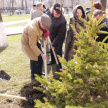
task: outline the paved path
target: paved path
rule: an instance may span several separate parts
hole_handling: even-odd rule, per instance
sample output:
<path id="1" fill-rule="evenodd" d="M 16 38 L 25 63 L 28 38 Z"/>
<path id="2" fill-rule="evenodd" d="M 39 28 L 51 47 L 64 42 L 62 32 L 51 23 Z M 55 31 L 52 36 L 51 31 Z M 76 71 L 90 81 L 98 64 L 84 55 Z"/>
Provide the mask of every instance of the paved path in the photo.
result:
<path id="1" fill-rule="evenodd" d="M 29 19 L 25 20 L 21 20 L 17 21 L 7 22 L 3 23 L 4 26 L 10 25 L 17 24 L 25 22 L 29 22 L 31 20 Z"/>
<path id="2" fill-rule="evenodd" d="M 24 26 L 19 26 L 21 27 L 5 27 L 6 34 L 7 36 L 11 35 L 20 34 L 23 32 Z M 21 23 L 28 22 L 31 20 L 29 19 L 25 19 L 27 20 L 22 20 L 10 22 L 3 23 L 4 26 L 12 25 Z M 69 14 L 64 14 L 69 17 L 68 20 L 70 19 L 69 15 L 71 14 L 67 15 Z M 67 23 L 68 25 L 68 22 Z"/>
<path id="3" fill-rule="evenodd" d="M 7 36 L 11 35 L 20 34 L 22 33 L 25 26 L 22 26 L 18 27 L 6 27 L 8 28 L 5 27 L 6 34 Z M 17 24 L 25 22 L 29 22 L 30 20 L 28 18 L 27 20 L 23 20 L 15 21 L 11 22 L 3 23 L 4 26 L 9 25 Z"/>
<path id="4" fill-rule="evenodd" d="M 5 28 L 5 31 L 7 36 L 19 34 L 22 34 L 23 30 L 25 26 L 21 26 L 19 27 L 11 27 Z"/>

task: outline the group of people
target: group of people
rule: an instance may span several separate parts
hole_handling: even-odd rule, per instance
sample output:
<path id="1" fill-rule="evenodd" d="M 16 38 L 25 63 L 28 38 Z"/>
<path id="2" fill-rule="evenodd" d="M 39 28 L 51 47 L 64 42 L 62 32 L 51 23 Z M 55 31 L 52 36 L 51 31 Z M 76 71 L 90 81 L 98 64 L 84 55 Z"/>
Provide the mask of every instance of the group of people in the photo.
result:
<path id="1" fill-rule="evenodd" d="M 80 30 L 79 27 L 85 28 L 85 24 L 78 18 L 81 17 L 86 20 L 87 20 L 87 18 L 86 14 L 87 14 L 90 12 L 86 13 L 85 12 L 82 6 L 79 5 L 75 6 L 74 10 L 73 11 L 73 15 L 70 19 L 69 25 L 69 29 L 68 30 L 66 29 L 67 23 L 67 22 L 63 14 L 65 12 L 59 3 L 55 3 L 53 7 L 47 11 L 45 11 L 45 5 L 44 5 L 40 2 L 39 2 L 35 5 L 33 5 L 34 9 L 31 12 L 31 20 L 26 26 L 22 34 L 21 42 L 22 44 L 22 49 L 24 53 L 28 56 L 30 60 L 31 78 L 31 79 L 35 79 L 35 78 L 34 74 L 42 75 L 45 73 L 42 73 L 42 67 L 43 61 L 45 61 L 47 57 L 46 56 L 42 50 L 41 47 L 40 39 L 43 38 L 43 43 L 46 44 L 47 44 L 48 39 L 48 35 L 51 41 L 50 50 L 51 55 L 51 59 L 50 63 L 47 64 L 50 65 L 55 63 L 55 59 L 52 50 L 55 50 L 56 54 L 56 55 L 60 55 L 62 58 L 62 48 L 64 40 L 65 42 L 65 51 L 64 58 L 68 61 L 72 59 L 73 59 L 74 56 L 73 55 L 75 54 L 74 49 L 77 49 L 77 46 L 74 45 L 75 40 L 77 40 L 78 39 L 74 36 L 76 35 L 75 33 L 70 26 L 70 24 L 74 25 L 74 26 L 79 34 Z M 102 8 L 102 4 L 98 2 L 94 4 L 94 8 L 93 17 L 97 19 L 98 20 L 102 17 L 103 13 Z M 101 29 L 105 31 L 108 31 L 108 19 L 107 17 L 100 23 L 106 23 L 106 25 L 102 28 Z M 102 41 L 103 38 L 99 33 L 99 37 L 98 41 Z M 59 67 L 62 68 L 60 61 L 59 63 Z M 106 36 L 103 33 L 104 37 Z M 66 37 L 66 33 L 67 31 L 67 35 Z"/>

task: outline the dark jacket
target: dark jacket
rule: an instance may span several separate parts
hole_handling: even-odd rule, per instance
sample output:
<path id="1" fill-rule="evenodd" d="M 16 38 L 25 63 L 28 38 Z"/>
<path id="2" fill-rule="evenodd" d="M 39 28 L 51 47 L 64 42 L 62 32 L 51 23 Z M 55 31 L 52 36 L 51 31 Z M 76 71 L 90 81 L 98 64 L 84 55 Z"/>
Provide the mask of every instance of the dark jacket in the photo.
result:
<path id="1" fill-rule="evenodd" d="M 61 15 L 59 18 L 55 18 L 51 12 L 52 11 L 48 11 L 47 14 L 51 19 L 52 23 L 50 27 L 50 38 L 52 42 L 52 46 L 54 47 L 58 46 L 57 45 L 60 41 L 64 41 L 66 32 L 66 21 L 65 17 L 61 14 Z"/>
<path id="2" fill-rule="evenodd" d="M 87 15 L 90 14 L 91 10 L 86 11 L 85 13 L 87 17 L 87 21 L 89 21 L 89 19 Z"/>
<path id="3" fill-rule="evenodd" d="M 106 31 L 108 32 L 108 17 L 106 17 L 101 23 L 101 24 L 104 23 L 106 24 L 99 30 Z M 98 41 L 102 42 L 105 37 L 108 36 L 108 34 L 98 34 L 99 37 L 98 38 L 96 41 L 97 41 L 100 42 Z M 106 44 L 108 42 L 108 38 L 105 42 Z"/>

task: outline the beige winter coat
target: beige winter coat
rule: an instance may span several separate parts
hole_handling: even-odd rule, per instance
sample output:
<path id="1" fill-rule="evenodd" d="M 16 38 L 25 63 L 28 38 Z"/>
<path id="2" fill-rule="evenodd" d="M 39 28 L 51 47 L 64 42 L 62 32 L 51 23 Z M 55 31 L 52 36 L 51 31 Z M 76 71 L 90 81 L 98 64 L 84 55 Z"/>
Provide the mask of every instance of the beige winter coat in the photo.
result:
<path id="1" fill-rule="evenodd" d="M 22 48 L 23 52 L 27 55 L 30 60 L 33 60 L 38 61 L 38 56 L 42 53 L 38 47 L 37 48 L 37 43 L 40 39 L 42 36 L 43 32 L 39 27 L 38 22 L 40 19 L 40 17 L 36 18 L 27 24 L 25 28 L 24 29 L 23 33 L 22 34 L 21 40 Z"/>

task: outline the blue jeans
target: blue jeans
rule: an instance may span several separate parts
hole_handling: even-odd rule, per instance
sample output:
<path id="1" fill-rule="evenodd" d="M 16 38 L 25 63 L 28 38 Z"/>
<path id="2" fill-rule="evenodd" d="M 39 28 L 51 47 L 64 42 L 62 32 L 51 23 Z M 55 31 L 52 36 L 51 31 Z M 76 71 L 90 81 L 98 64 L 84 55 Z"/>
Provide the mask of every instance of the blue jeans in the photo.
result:
<path id="1" fill-rule="evenodd" d="M 38 61 L 30 60 L 30 64 L 31 74 L 31 78 L 35 79 L 33 78 L 35 78 L 34 74 L 42 75 L 42 69 L 43 61 L 41 56 L 38 56 Z M 41 45 L 41 44 L 37 42 L 38 49 L 39 48 L 42 52 Z"/>

